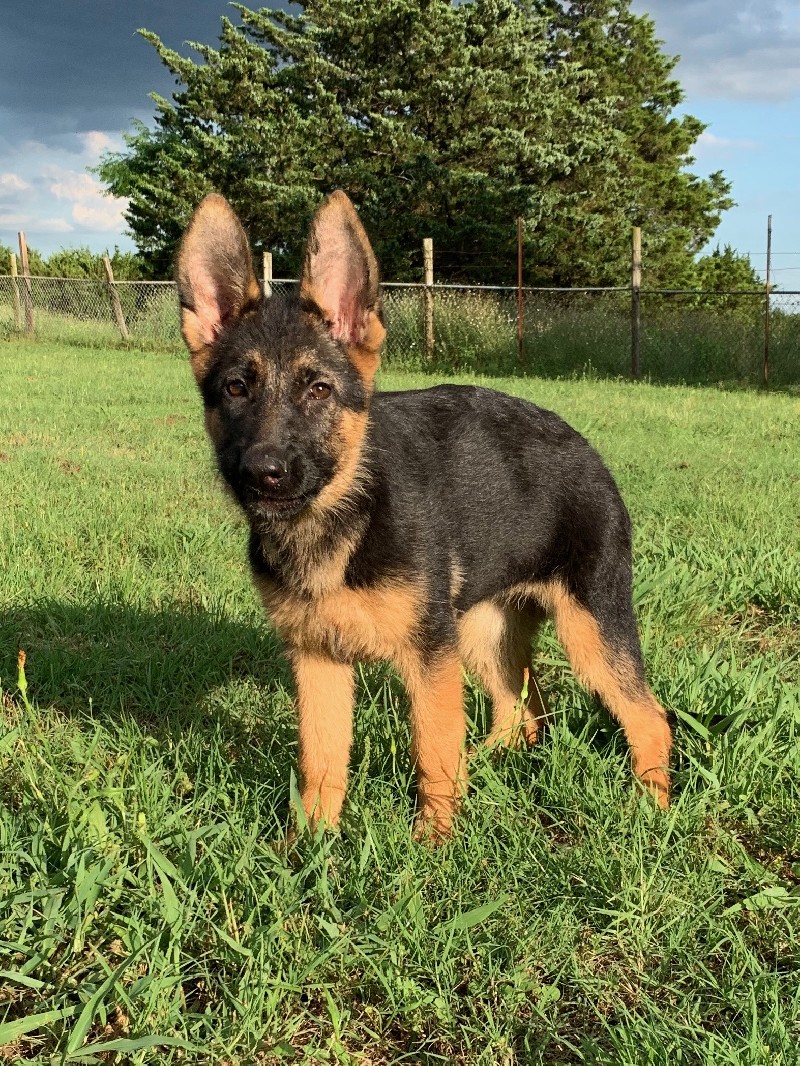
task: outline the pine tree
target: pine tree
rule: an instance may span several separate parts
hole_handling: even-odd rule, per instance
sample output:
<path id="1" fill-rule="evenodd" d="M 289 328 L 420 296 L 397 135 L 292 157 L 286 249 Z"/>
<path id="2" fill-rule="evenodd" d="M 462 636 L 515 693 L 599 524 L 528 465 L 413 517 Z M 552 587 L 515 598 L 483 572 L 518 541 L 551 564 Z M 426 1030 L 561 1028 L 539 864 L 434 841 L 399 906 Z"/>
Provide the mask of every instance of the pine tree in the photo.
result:
<path id="1" fill-rule="evenodd" d="M 764 283 L 747 255 L 735 251 L 729 243 L 722 249 L 718 246 L 710 253 L 697 260 L 695 271 L 695 284 L 698 289 L 707 292 L 729 293 L 740 291 L 751 291 L 763 289 Z"/>
<path id="2" fill-rule="evenodd" d="M 645 228 L 647 264 L 671 282 L 691 267 L 693 255 L 712 233 L 729 191 L 721 175 L 702 180 L 683 172 L 689 149 L 703 127 L 696 119 L 670 117 L 681 91 L 670 77 L 673 61 L 661 54 L 650 20 L 631 15 L 627 3 L 531 3 L 512 0 L 364 0 L 356 6 L 341 0 L 302 0 L 300 15 L 239 7 L 241 27 L 224 18 L 219 48 L 196 44 L 202 63 L 179 56 L 151 33 L 143 32 L 180 85 L 171 103 L 156 96 L 156 128 L 135 127 L 124 153 L 106 156 L 98 171 L 115 195 L 129 197 L 128 223 L 153 273 L 164 273 L 181 231 L 198 199 L 212 187 L 229 197 L 258 247 L 276 252 L 279 272 L 295 273 L 308 220 L 324 193 L 343 187 L 359 205 L 387 278 L 419 278 L 421 238 L 434 237 L 438 277 L 500 282 L 514 277 L 516 216 L 525 219 L 527 281 L 543 284 L 609 284 L 625 280 L 631 223 Z"/>

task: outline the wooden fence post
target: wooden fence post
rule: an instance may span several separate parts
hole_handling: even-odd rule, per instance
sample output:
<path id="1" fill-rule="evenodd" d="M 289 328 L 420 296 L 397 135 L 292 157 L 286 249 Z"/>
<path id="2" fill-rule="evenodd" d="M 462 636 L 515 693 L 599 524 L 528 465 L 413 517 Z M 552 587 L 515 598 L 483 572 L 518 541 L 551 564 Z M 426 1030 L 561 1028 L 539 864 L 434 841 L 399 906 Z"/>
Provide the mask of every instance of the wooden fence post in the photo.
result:
<path id="1" fill-rule="evenodd" d="M 10 252 L 10 270 L 12 281 L 12 295 L 14 307 L 15 329 L 17 333 L 22 331 L 22 317 L 18 278 L 17 257 L 15 253 Z"/>
<path id="2" fill-rule="evenodd" d="M 27 244 L 24 232 L 18 231 L 18 237 L 23 275 L 23 291 L 25 307 L 25 330 L 28 335 L 34 335 L 34 319 L 32 290 L 31 286 Z"/>
<path id="3" fill-rule="evenodd" d="M 424 331 L 425 357 L 427 361 L 432 361 L 434 354 L 434 324 L 433 287 L 433 238 L 423 238 L 423 245 L 424 284 L 425 288 L 423 292 L 424 308 Z"/>
<path id="4" fill-rule="evenodd" d="M 263 288 L 265 297 L 270 297 L 272 293 L 273 267 L 273 256 L 271 252 L 265 252 L 263 255 Z"/>
<path id="5" fill-rule="evenodd" d="M 633 227 L 632 242 L 631 287 L 631 376 L 638 381 L 641 375 L 641 362 L 640 358 L 641 350 L 641 277 L 642 261 L 641 246 L 641 227 Z"/>
<path id="6" fill-rule="evenodd" d="M 106 275 L 107 283 L 107 287 L 110 299 L 113 313 L 123 341 L 128 342 L 130 338 L 119 297 L 114 282 L 113 269 L 108 255 L 106 253 L 103 257 L 103 263 Z"/>

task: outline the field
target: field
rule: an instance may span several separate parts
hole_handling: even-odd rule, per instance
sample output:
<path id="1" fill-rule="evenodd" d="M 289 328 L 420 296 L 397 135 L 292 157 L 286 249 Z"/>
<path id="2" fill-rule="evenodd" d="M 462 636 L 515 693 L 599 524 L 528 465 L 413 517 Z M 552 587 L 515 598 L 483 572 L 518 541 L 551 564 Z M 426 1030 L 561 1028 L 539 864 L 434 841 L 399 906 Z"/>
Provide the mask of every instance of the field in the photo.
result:
<path id="1" fill-rule="evenodd" d="M 637 609 L 652 687 L 677 716 L 674 804 L 658 813 L 633 785 L 624 743 L 603 710 L 576 686 L 550 630 L 539 650 L 543 685 L 557 715 L 538 750 L 472 758 L 472 787 L 454 840 L 436 851 L 411 840 L 414 795 L 403 690 L 387 668 L 367 667 L 360 674 L 352 784 L 343 831 L 285 848 L 294 784 L 295 743 L 289 675 L 249 585 L 243 524 L 216 484 L 186 361 L 176 355 L 6 342 L 0 349 L 0 1056 L 9 1062 L 392 1063 L 786 1066 L 797 1063 L 800 1026 L 800 451 L 796 445 L 800 400 L 792 396 L 589 380 L 493 379 L 489 383 L 556 409 L 600 449 L 620 482 L 634 519 Z M 486 732 L 485 698 L 468 688 L 473 741 Z M 383 386 L 418 386 L 427 379 L 397 372 L 383 375 Z"/>

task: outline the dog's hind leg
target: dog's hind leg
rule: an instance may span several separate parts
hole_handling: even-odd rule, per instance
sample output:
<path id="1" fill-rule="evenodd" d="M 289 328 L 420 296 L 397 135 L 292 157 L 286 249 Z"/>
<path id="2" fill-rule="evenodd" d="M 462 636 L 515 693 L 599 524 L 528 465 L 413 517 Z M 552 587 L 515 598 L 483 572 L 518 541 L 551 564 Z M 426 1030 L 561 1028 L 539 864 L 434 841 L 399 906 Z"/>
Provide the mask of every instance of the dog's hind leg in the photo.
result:
<path id="1" fill-rule="evenodd" d="M 669 798 L 669 765 L 672 737 L 666 714 L 651 692 L 645 680 L 638 638 L 629 594 L 617 596 L 613 612 L 601 624 L 592 612 L 556 581 L 541 586 L 539 597 L 553 614 L 558 637 L 564 647 L 576 676 L 587 688 L 598 696 L 623 728 L 631 750 L 635 774 L 652 791 L 661 807 L 667 807 Z"/>
<path id="2" fill-rule="evenodd" d="M 542 722 L 547 717 L 548 709 L 531 668 L 531 642 L 545 614 L 536 608 L 518 608 L 485 601 L 468 610 L 459 621 L 459 651 L 466 668 L 479 679 L 492 701 L 492 727 L 486 741 L 489 746 L 516 746 L 523 742 L 529 745 L 536 743 Z M 527 669 L 528 673 L 528 698 L 522 699 Z"/>

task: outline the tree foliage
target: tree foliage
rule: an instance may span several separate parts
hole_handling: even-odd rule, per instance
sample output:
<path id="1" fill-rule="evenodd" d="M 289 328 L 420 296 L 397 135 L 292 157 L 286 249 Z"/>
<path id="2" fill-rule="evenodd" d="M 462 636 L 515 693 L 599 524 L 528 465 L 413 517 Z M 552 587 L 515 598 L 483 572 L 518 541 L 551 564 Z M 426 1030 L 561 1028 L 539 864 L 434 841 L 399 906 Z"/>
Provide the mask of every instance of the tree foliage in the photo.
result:
<path id="1" fill-rule="evenodd" d="M 704 126 L 691 116 L 673 116 L 683 94 L 671 75 L 675 60 L 662 54 L 651 19 L 630 13 L 628 1 L 440 0 L 302 0 L 300 15 L 239 7 L 240 27 L 223 18 L 219 48 L 195 43 L 200 63 L 169 50 L 154 33 L 141 31 L 179 82 L 171 102 L 155 95 L 155 126 L 136 125 L 127 138 L 127 151 L 105 156 L 98 171 L 115 195 L 129 197 L 128 224 L 153 274 L 166 273 L 180 234 L 200 197 L 212 188 L 228 195 L 258 247 L 276 253 L 279 272 L 295 273 L 309 218 L 325 192 L 342 186 L 359 206 L 387 278 L 419 278 L 421 238 L 433 237 L 439 278 L 510 281 L 514 271 L 517 215 L 525 220 L 526 281 L 542 284 L 615 284 L 627 278 L 631 223 L 644 226 L 649 283 L 678 283 L 690 272 L 694 254 L 707 242 L 730 199 L 721 173 L 702 179 L 687 172 L 692 145 Z"/>
<path id="2" fill-rule="evenodd" d="M 736 252 L 729 243 L 722 249 L 718 246 L 710 253 L 700 258 L 695 265 L 695 286 L 702 291 L 723 293 L 730 292 L 760 290 L 764 288 L 764 283 L 747 255 Z"/>

